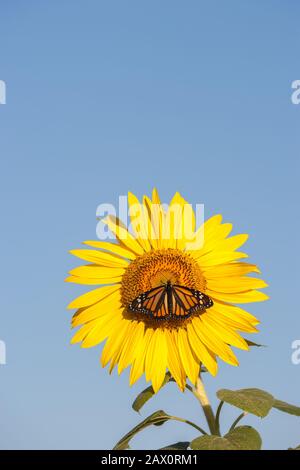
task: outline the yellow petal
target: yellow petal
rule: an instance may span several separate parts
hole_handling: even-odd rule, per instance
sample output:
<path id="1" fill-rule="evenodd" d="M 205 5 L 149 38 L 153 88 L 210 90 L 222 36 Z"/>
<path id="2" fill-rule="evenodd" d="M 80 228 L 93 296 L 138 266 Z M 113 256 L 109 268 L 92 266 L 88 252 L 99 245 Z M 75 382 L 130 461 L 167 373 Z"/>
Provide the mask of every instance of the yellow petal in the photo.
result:
<path id="1" fill-rule="evenodd" d="M 152 192 L 152 200 L 153 204 L 155 204 L 160 205 L 161 203 L 160 198 L 158 193 L 157 188 L 154 188 Z"/>
<path id="2" fill-rule="evenodd" d="M 188 341 L 187 332 L 184 328 L 179 328 L 177 333 L 178 339 L 178 346 L 181 360 L 186 373 L 193 385 L 195 385 L 199 376 L 200 368 L 200 364 L 192 350 L 190 345 Z"/>
<path id="3" fill-rule="evenodd" d="M 243 262 L 233 262 L 233 263 L 217 265 L 218 266 L 208 266 L 203 269 L 203 274 L 204 272 L 205 279 L 212 279 L 214 280 L 218 278 L 225 278 L 233 276 L 234 277 L 241 276 L 253 272 L 260 273 L 260 271 L 256 265 Z"/>
<path id="4" fill-rule="evenodd" d="M 196 332 L 200 339 L 211 351 L 217 355 L 223 360 L 228 363 L 235 366 L 239 364 L 234 354 L 229 347 L 222 341 L 211 333 L 211 332 L 202 321 L 201 317 L 196 317 L 193 322 L 194 327 Z"/>
<path id="5" fill-rule="evenodd" d="M 202 342 L 198 336 L 194 328 L 193 323 L 193 319 L 192 322 L 188 323 L 187 327 L 188 339 L 192 348 L 199 360 L 207 369 L 214 377 L 216 375 L 218 370 L 218 366 L 215 354 L 212 353 Z"/>
<path id="6" fill-rule="evenodd" d="M 209 252 L 214 249 L 217 243 L 225 239 L 232 230 L 232 224 L 228 223 L 221 224 L 222 219 L 222 215 L 216 215 L 204 222 L 204 223 L 198 230 L 195 234 L 195 239 L 200 241 L 203 244 L 198 247 L 194 246 L 191 254 L 196 258 L 205 254 Z"/>
<path id="7" fill-rule="evenodd" d="M 113 313 L 115 314 L 105 316 L 103 319 L 97 318 L 94 328 L 86 335 L 82 342 L 82 347 L 87 348 L 92 347 L 100 343 L 117 327 L 120 322 L 122 318 L 121 311 L 117 311 Z"/>
<path id="8" fill-rule="evenodd" d="M 105 219 L 101 221 L 106 224 L 109 228 L 115 235 L 122 245 L 123 245 L 134 253 L 140 255 L 144 253 L 143 249 L 136 239 L 134 238 L 117 218 L 113 218 L 112 216 L 109 216 Z"/>
<path id="9" fill-rule="evenodd" d="M 74 250 L 70 250 L 70 253 L 79 258 L 96 264 L 102 266 L 114 268 L 126 268 L 128 265 L 128 261 L 116 255 L 101 251 L 85 249 L 76 249 Z"/>
<path id="10" fill-rule="evenodd" d="M 145 366 L 145 375 L 147 381 L 151 380 L 153 389 L 155 393 L 159 390 L 164 380 L 166 371 L 167 355 L 167 347 L 164 332 L 160 328 L 156 328 L 153 334 L 146 353 Z"/>
<path id="11" fill-rule="evenodd" d="M 169 230 L 169 239 L 172 243 L 167 246 L 173 247 L 173 246 L 179 249 L 184 250 L 187 244 L 194 241 L 194 234 L 196 222 L 195 221 L 195 215 L 192 206 L 178 193 L 176 193 L 173 198 L 169 207 L 166 217 L 166 225 Z"/>
<path id="12" fill-rule="evenodd" d="M 235 303 L 247 303 L 264 301 L 269 298 L 265 293 L 255 290 L 250 290 L 245 292 L 237 293 L 221 293 L 208 289 L 207 288 L 206 294 L 213 298 L 224 302 Z"/>
<path id="13" fill-rule="evenodd" d="M 95 327 L 97 320 L 95 322 L 95 320 L 86 324 L 79 329 L 73 336 L 71 340 L 71 344 L 74 344 L 82 342 L 83 340 L 91 330 Z"/>
<path id="14" fill-rule="evenodd" d="M 100 322 L 98 318 L 94 320 L 87 323 L 78 330 L 74 335 L 71 340 L 71 344 L 82 342 L 93 332 L 101 326 L 103 322 L 101 320 Z M 109 323 L 112 319 L 111 317 L 108 322 L 105 318 L 105 323 L 109 324 Z M 113 318 L 117 318 L 117 314 L 115 314 Z M 98 341 L 96 342 L 100 342 L 102 341 Z"/>
<path id="15" fill-rule="evenodd" d="M 209 290 L 221 293 L 241 293 L 250 290 L 255 289 L 259 289 L 267 287 L 269 285 L 261 279 L 250 277 L 244 277 L 238 276 L 236 277 L 232 276 L 227 278 L 219 278 L 212 280 L 207 278 L 207 287 Z"/>
<path id="16" fill-rule="evenodd" d="M 119 350 L 114 353 L 111 359 L 111 361 L 109 367 L 109 374 L 111 374 L 116 365 L 117 365 L 122 351 L 121 347 L 120 346 Z"/>
<path id="17" fill-rule="evenodd" d="M 204 240 L 208 240 L 215 234 L 216 234 L 222 222 L 222 214 L 218 214 L 213 216 L 208 219 L 199 227 L 198 231 L 203 231 L 204 235 Z"/>
<path id="18" fill-rule="evenodd" d="M 249 347 L 245 340 L 238 334 L 233 331 L 230 327 L 224 327 L 222 323 L 217 320 L 216 318 L 211 316 L 212 315 L 203 314 L 201 318 L 203 322 L 213 335 L 215 335 L 219 338 L 226 343 L 241 349 L 244 350 L 248 350 Z"/>
<path id="19" fill-rule="evenodd" d="M 211 312 L 216 311 L 221 313 L 227 317 L 225 318 L 235 319 L 233 320 L 243 321 L 243 320 L 247 322 L 247 324 L 256 325 L 260 323 L 255 316 L 251 314 L 245 310 L 239 307 L 222 302 L 216 301 L 215 301 L 213 307 L 208 310 L 208 312 Z"/>
<path id="20" fill-rule="evenodd" d="M 101 319 L 102 322 L 104 316 L 109 315 L 107 316 L 112 316 L 114 313 L 114 311 L 110 309 L 109 310 L 99 306 L 102 303 L 100 302 L 99 301 L 99 305 L 94 306 L 84 309 L 80 309 L 73 315 L 71 323 L 72 328 L 75 328 L 89 323 L 92 321 Z"/>
<path id="21" fill-rule="evenodd" d="M 82 308 L 77 311 L 74 315 L 72 321 L 72 326 L 75 327 L 105 315 L 108 314 L 113 314 L 113 312 L 119 310 L 121 307 L 120 298 L 120 294 L 119 289 L 98 302 L 86 308 Z"/>
<path id="22" fill-rule="evenodd" d="M 217 243 L 226 238 L 232 230 L 232 224 L 230 223 L 224 223 L 214 228 L 212 226 L 206 227 L 208 226 L 204 225 L 205 230 L 204 233 L 204 247 L 205 251 L 208 251 L 209 249 L 213 249 Z"/>
<path id="23" fill-rule="evenodd" d="M 120 278 L 124 274 L 125 270 L 124 268 L 113 268 L 105 267 L 94 265 L 87 265 L 85 266 L 80 266 L 73 269 L 68 273 L 72 276 L 90 278 L 97 279 L 110 278 L 113 280 L 110 282 L 116 282 L 115 278 Z"/>
<path id="24" fill-rule="evenodd" d="M 224 251 L 233 251 L 240 247 L 246 242 L 250 235 L 246 234 L 239 234 L 234 236 L 233 236 L 220 241 L 214 247 L 215 250 Z"/>
<path id="25" fill-rule="evenodd" d="M 135 359 L 130 371 L 130 386 L 132 386 L 142 375 L 144 371 L 145 365 L 145 359 L 149 344 L 153 335 L 153 329 L 149 328 L 147 328 L 145 332 L 143 340 L 140 345 L 140 347 L 137 353 L 136 359 Z"/>
<path id="26" fill-rule="evenodd" d="M 128 335 L 127 334 L 128 330 L 130 327 L 131 322 L 124 318 L 123 317 L 118 325 L 118 328 L 114 330 L 106 341 L 105 345 L 102 351 L 101 359 L 101 363 L 102 367 L 105 367 L 115 354 L 119 354 L 118 353 L 122 347 L 122 346 Z"/>
<path id="27" fill-rule="evenodd" d="M 145 206 L 140 204 L 140 203 L 136 196 L 130 192 L 128 194 L 129 213 L 131 220 L 132 226 L 138 241 L 145 251 L 150 251 L 151 245 L 149 241 L 149 231 L 148 233 L 149 226 L 148 215 L 147 210 Z"/>
<path id="28" fill-rule="evenodd" d="M 110 278 L 112 277 L 106 278 L 100 278 L 102 279 L 96 278 L 81 277 L 75 276 L 70 276 L 65 279 L 65 282 L 70 282 L 78 284 L 87 285 L 94 285 L 115 284 L 119 284 L 122 279 L 122 275 L 115 278 Z"/>
<path id="29" fill-rule="evenodd" d="M 136 356 L 136 353 L 139 346 L 143 339 L 145 326 L 143 322 L 132 321 L 130 329 L 128 333 L 128 338 L 126 342 L 123 346 L 122 352 L 120 356 L 118 367 L 118 372 L 119 374 L 133 362 Z"/>
<path id="30" fill-rule="evenodd" d="M 154 231 L 154 233 L 157 239 L 157 247 L 162 249 L 163 245 L 162 239 L 163 225 L 163 212 L 160 199 L 156 188 L 155 187 L 152 193 L 151 215 L 151 220 Z"/>
<path id="31" fill-rule="evenodd" d="M 146 196 L 144 196 L 143 201 L 143 203 L 147 211 L 148 217 L 148 227 L 149 241 L 152 247 L 152 248 L 156 249 L 160 247 L 159 234 L 159 228 L 153 219 L 152 212 L 152 202 L 150 198 Z"/>
<path id="32" fill-rule="evenodd" d="M 162 233 L 163 240 L 163 244 L 165 248 L 176 248 L 177 244 L 177 234 L 178 230 L 181 220 L 181 208 L 178 202 L 179 193 L 175 193 L 168 207 L 165 217 L 163 227 L 163 235 Z M 177 210 L 179 206 L 180 210 Z"/>
<path id="33" fill-rule="evenodd" d="M 69 309 L 80 308 L 88 306 L 100 301 L 101 300 L 110 295 L 110 294 L 119 290 L 119 286 L 115 285 L 113 286 L 106 286 L 98 288 L 83 294 L 75 299 L 71 302 L 69 304 L 67 308 Z"/>
<path id="34" fill-rule="evenodd" d="M 216 252 L 212 251 L 208 253 L 201 256 L 197 259 L 201 268 L 209 266 L 218 265 L 231 262 L 241 258 L 247 258 L 248 256 L 247 254 L 240 252 L 228 251 L 230 252 Z"/>
<path id="35" fill-rule="evenodd" d="M 89 241 L 84 241 L 83 244 L 96 248 L 101 249 L 112 252 L 114 254 L 130 260 L 135 260 L 136 256 L 132 251 L 122 247 L 116 243 L 101 241 L 93 241 L 87 240 Z"/>
<path id="36" fill-rule="evenodd" d="M 231 319 L 218 312 L 217 312 L 216 316 L 213 318 L 218 320 L 218 322 L 222 324 L 225 328 L 230 327 L 232 330 L 241 332 L 252 333 L 257 333 L 258 329 L 252 324 L 248 323 L 244 320 L 239 318 L 237 319 Z M 212 315 L 210 311 L 208 315 Z"/>
<path id="37" fill-rule="evenodd" d="M 118 374 L 120 375 L 123 369 L 124 369 L 128 366 L 123 363 L 122 356 L 124 357 L 124 349 L 126 349 L 133 335 L 134 335 L 135 325 L 137 322 L 127 320 L 128 326 L 127 324 L 126 333 L 123 337 L 123 341 L 121 342 L 117 341 L 118 348 L 115 348 L 111 354 L 111 356 L 109 368 L 109 373 L 111 374 L 115 366 L 118 364 Z M 122 361 L 122 365 L 120 368 L 120 361 Z M 130 362 L 130 360 L 128 364 L 129 366 Z"/>
<path id="38" fill-rule="evenodd" d="M 178 348 L 176 341 L 174 337 L 174 332 L 170 331 L 171 330 L 166 330 L 165 332 L 167 344 L 168 351 L 167 362 L 167 366 L 172 376 L 178 385 L 181 391 L 184 391 L 186 382 L 186 374 L 180 359 Z"/>

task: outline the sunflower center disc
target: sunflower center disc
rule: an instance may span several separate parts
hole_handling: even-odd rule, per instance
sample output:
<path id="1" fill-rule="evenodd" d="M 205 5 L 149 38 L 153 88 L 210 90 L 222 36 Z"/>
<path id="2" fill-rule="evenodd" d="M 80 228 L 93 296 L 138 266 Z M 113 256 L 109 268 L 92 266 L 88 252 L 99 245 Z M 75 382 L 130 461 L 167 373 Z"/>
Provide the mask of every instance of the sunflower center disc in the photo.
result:
<path id="1" fill-rule="evenodd" d="M 123 276 L 121 290 L 121 298 L 122 304 L 125 308 L 140 294 L 158 286 L 166 284 L 168 281 L 172 284 L 177 284 L 202 291 L 205 291 L 206 283 L 203 275 L 198 264 L 190 255 L 179 250 L 170 248 L 152 251 L 145 254 L 137 258 L 131 262 Z"/>

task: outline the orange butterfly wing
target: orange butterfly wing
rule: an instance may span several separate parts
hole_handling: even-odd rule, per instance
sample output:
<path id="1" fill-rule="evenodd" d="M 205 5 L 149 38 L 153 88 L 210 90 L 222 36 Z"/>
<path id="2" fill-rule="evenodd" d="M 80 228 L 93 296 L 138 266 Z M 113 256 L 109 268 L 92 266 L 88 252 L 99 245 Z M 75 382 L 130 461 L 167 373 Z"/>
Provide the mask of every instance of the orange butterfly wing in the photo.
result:
<path id="1" fill-rule="evenodd" d="M 137 313 L 141 313 L 152 316 L 156 318 L 161 318 L 169 315 L 168 308 L 166 290 L 166 286 L 159 286 L 139 295 L 129 306 L 130 310 Z"/>
<path id="2" fill-rule="evenodd" d="M 169 285 L 159 286 L 139 295 L 129 306 L 129 309 L 134 312 L 144 314 L 157 319 L 163 319 L 167 317 L 175 317 L 180 318 L 188 317 L 193 313 L 198 311 L 200 312 L 205 310 L 213 305 L 213 302 L 210 297 L 197 290 L 188 288 L 180 285 L 173 285 Z"/>

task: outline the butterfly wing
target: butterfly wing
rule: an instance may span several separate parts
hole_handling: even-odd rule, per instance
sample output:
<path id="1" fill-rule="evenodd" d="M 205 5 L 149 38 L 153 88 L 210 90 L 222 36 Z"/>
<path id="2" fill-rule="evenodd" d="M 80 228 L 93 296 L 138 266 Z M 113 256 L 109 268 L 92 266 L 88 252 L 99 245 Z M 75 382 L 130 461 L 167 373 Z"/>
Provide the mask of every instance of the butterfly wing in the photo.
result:
<path id="1" fill-rule="evenodd" d="M 136 313 L 140 313 L 145 315 L 149 315 L 156 318 L 162 318 L 169 315 L 168 302 L 165 286 L 160 286 L 152 289 L 141 294 L 129 304 L 129 309 Z"/>
<path id="2" fill-rule="evenodd" d="M 141 294 L 137 297 L 129 304 L 128 308 L 133 312 L 149 316 L 158 319 L 163 319 L 169 317 L 175 317 L 180 318 L 188 317 L 193 313 L 198 311 L 200 312 L 205 310 L 213 305 L 213 302 L 211 298 L 200 291 L 179 285 L 163 285 L 152 289 Z"/>
<path id="3" fill-rule="evenodd" d="M 212 299 L 208 296 L 200 291 L 179 285 L 172 285 L 172 293 L 173 299 L 172 303 L 173 307 L 173 315 L 183 317 L 189 316 L 193 313 L 198 311 L 200 312 L 212 307 L 213 303 Z"/>

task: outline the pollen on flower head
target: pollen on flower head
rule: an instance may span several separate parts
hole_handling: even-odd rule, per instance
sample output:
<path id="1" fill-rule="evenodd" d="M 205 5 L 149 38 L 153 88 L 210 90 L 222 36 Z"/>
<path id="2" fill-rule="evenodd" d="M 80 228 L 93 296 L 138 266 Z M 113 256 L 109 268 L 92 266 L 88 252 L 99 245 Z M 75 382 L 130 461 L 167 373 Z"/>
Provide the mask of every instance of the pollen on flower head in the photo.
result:
<path id="1" fill-rule="evenodd" d="M 123 276 L 121 286 L 121 302 L 124 307 L 128 306 L 138 295 L 151 289 L 167 283 L 168 281 L 174 284 L 178 284 L 204 292 L 206 287 L 206 282 L 198 263 L 188 254 L 176 249 L 164 249 L 152 251 L 140 256 L 130 263 Z"/>

